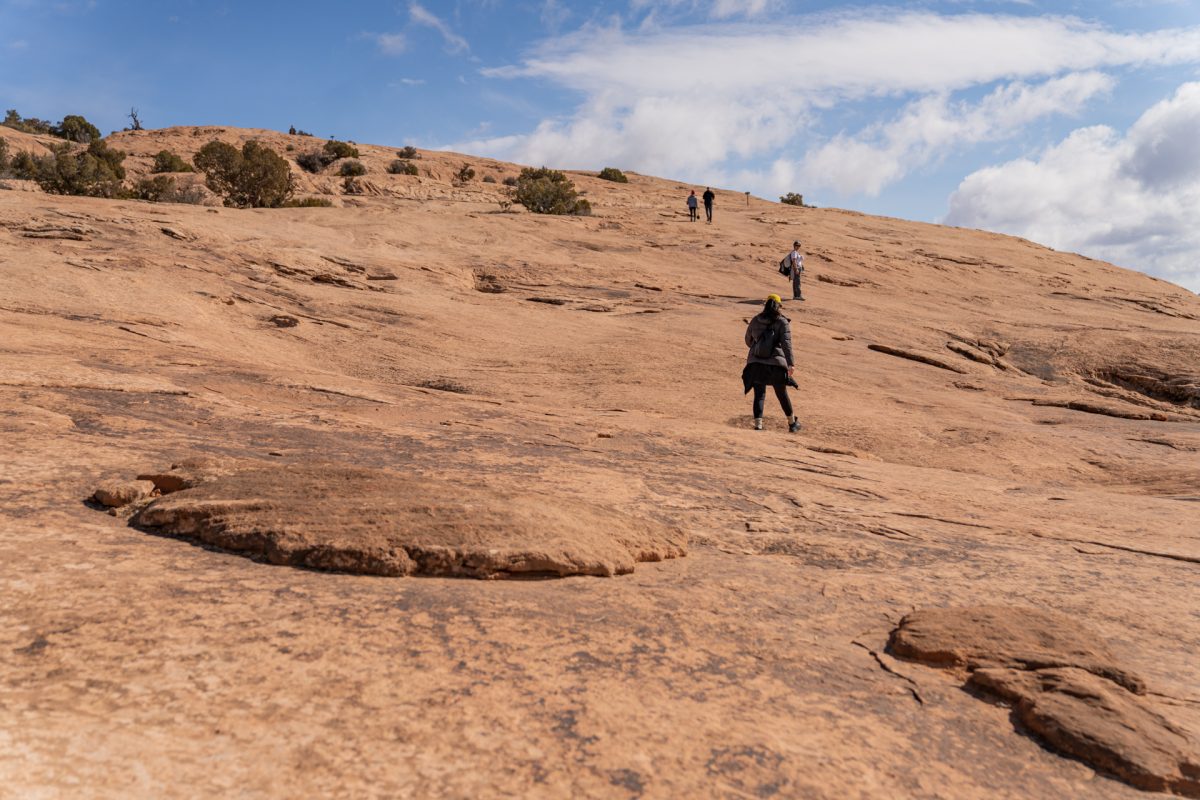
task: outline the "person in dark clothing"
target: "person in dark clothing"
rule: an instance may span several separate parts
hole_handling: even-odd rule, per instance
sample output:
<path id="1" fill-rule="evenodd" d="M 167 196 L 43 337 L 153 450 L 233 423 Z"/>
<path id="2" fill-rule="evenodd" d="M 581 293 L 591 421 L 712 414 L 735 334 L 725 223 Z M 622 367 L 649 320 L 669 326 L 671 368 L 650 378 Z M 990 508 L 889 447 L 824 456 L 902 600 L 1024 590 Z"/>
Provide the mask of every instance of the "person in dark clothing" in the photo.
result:
<path id="1" fill-rule="evenodd" d="M 712 222 L 713 203 L 715 198 L 715 195 L 710 187 L 706 187 L 706 190 L 702 196 L 707 220 L 708 224 Z"/>
<path id="2" fill-rule="evenodd" d="M 694 190 L 692 190 L 687 199 L 687 206 L 689 210 L 689 218 L 692 222 L 697 221 L 698 217 L 697 206 L 698 208 L 697 198 Z"/>
<path id="3" fill-rule="evenodd" d="M 749 350 L 742 376 L 745 393 L 754 390 L 753 409 L 755 430 L 762 430 L 767 385 L 772 387 L 784 413 L 788 418 L 790 432 L 794 433 L 800 430 L 800 425 L 787 392 L 787 384 L 796 385 L 792 379 L 794 364 L 789 321 L 781 312 L 782 300 L 777 294 L 768 295 L 762 311 L 750 321 L 745 334 L 745 342 Z M 769 356 L 755 356 L 755 345 L 769 329 L 775 334 L 775 346 Z"/>

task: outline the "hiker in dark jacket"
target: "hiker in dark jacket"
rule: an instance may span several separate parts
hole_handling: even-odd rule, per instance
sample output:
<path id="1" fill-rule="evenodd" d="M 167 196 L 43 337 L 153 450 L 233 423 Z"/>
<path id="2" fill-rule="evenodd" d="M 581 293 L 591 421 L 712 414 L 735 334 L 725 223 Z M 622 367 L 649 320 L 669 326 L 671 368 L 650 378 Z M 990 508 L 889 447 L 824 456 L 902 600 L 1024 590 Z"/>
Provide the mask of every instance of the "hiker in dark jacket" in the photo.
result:
<path id="1" fill-rule="evenodd" d="M 789 319 L 781 313 L 782 301 L 778 295 L 773 294 L 768 296 L 762 311 L 750 321 L 745 334 L 745 341 L 749 351 L 742 375 L 745 393 L 754 390 L 753 409 L 755 430 L 762 430 L 766 390 L 768 384 L 773 388 L 782 409 L 789 421 L 789 431 L 794 433 L 800 430 L 800 425 L 787 392 L 787 386 L 794 371 L 794 361 L 791 340 Z M 769 330 L 774 334 L 774 347 L 769 355 L 761 356 L 755 354 L 756 345 Z"/>
<path id="2" fill-rule="evenodd" d="M 713 204 L 714 203 L 715 195 L 711 188 L 707 187 L 702 197 L 708 224 L 712 222 Z"/>

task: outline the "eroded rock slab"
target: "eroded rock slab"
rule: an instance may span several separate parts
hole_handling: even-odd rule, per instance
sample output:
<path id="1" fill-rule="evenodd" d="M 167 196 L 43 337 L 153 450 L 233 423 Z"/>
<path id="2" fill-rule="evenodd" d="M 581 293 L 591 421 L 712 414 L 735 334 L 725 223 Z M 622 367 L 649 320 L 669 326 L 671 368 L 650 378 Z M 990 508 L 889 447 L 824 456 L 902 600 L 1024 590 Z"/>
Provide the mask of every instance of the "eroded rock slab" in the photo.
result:
<path id="1" fill-rule="evenodd" d="M 1120 666 L 1098 637 L 1074 620 L 1062 615 L 1033 609 L 998 606 L 920 610 L 906 616 L 891 636 L 888 649 L 897 656 L 940 666 L 964 667 L 970 670 L 987 667 L 1006 667 L 1029 670 L 1053 667 L 1076 667 L 1108 679 L 1140 695 L 1146 689 L 1140 678 Z"/>
<path id="2" fill-rule="evenodd" d="M 133 518 L 132 523 L 286 565 L 384 576 L 433 575 L 491 578 L 524 575 L 614 575 L 632 572 L 636 563 L 684 556 L 687 537 L 677 529 L 589 504 L 528 492 L 509 491 L 431 478 L 341 466 L 299 465 L 267 468 L 257 467 L 217 476 L 211 470 L 199 477 L 180 468 L 154 476 L 159 487 L 179 481 L 190 484 L 151 503 Z"/>
<path id="3" fill-rule="evenodd" d="M 146 480 L 123 481 L 119 480 L 109 480 L 99 485 L 92 496 L 95 501 L 109 508 L 118 508 L 150 496 L 155 489 L 155 484 Z"/>
<path id="4" fill-rule="evenodd" d="M 1200 797 L 1200 756 L 1184 732 L 1147 706 L 1144 700 L 1110 681 L 1078 668 L 1054 668 L 1032 671 L 992 668 L 973 671 L 967 685 L 999 696 L 1013 703 L 1014 718 L 1025 728 L 1055 750 L 1073 756 L 1138 788 L 1154 791 L 1169 791 L 1191 797 Z"/>
<path id="5" fill-rule="evenodd" d="M 920 610 L 905 617 L 891 635 L 889 650 L 895 655 L 937 666 L 962 668 L 970 672 L 965 686 L 1012 703 L 1014 721 L 1053 750 L 1074 757 L 1137 788 L 1200 797 L 1200 754 L 1184 732 L 1154 710 L 1145 696 L 1145 682 L 1119 663 L 1095 634 L 1066 616 L 1032 609 L 996 606 Z"/>

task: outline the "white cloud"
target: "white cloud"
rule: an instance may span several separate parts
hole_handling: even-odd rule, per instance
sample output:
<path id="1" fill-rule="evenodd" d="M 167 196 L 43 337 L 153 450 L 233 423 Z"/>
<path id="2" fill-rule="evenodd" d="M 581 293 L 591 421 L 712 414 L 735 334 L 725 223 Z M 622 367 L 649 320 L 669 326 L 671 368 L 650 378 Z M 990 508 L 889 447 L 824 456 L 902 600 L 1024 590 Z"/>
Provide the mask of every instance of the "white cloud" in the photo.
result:
<path id="1" fill-rule="evenodd" d="M 408 44 L 407 39 L 403 33 L 369 33 L 363 35 L 367 38 L 375 42 L 380 52 L 386 55 L 398 55 L 403 53 L 407 48 Z"/>
<path id="2" fill-rule="evenodd" d="M 707 8 L 708 16 L 714 19 L 726 19 L 738 16 L 752 18 L 761 16 L 770 11 L 778 10 L 781 4 L 779 0 L 632 0 L 630 6 L 633 11 L 639 12 L 649 8 L 651 15 L 656 17 L 658 10 L 674 11 L 681 8 L 693 9 L 698 8 Z"/>
<path id="3" fill-rule="evenodd" d="M 454 32 L 448 24 L 418 3 L 412 2 L 409 6 L 409 11 L 412 22 L 431 28 L 441 34 L 450 52 L 459 52 L 469 50 L 469 44 L 465 39 Z"/>
<path id="4" fill-rule="evenodd" d="M 1073 73 L 1035 85 L 1019 82 L 1002 85 L 975 104 L 952 102 L 946 94 L 929 95 L 908 104 L 893 121 L 868 127 L 854 136 L 840 135 L 822 145 L 809 150 L 795 171 L 797 183 L 811 189 L 831 188 L 844 195 L 860 193 L 873 196 L 914 169 L 936 159 L 952 148 L 1009 138 L 1036 119 L 1051 114 L 1077 114 L 1092 97 L 1110 91 L 1115 81 L 1101 72 Z"/>
<path id="5" fill-rule="evenodd" d="M 544 120 L 530 133 L 498 139 L 458 143 L 454 147 L 524 162 L 583 168 L 618 160 L 632 169 L 684 177 L 714 174 L 731 158 L 798 158 L 802 138 L 823 108 L 885 97 L 919 99 L 890 129 L 869 128 L 838 140 L 847 151 L 879 163 L 878 168 L 894 178 L 907 172 L 929 147 L 906 145 L 902 125 L 924 126 L 928 136 L 953 141 L 934 129 L 946 119 L 959 132 L 979 125 L 963 111 L 946 105 L 952 93 L 1001 81 L 1015 82 L 988 101 L 997 109 L 1015 108 L 1029 118 L 1057 112 L 1060 99 L 1072 107 L 1103 88 L 1099 69 L 1148 63 L 1200 62 L 1200 29 L 1165 30 L 1139 34 L 1114 33 L 1072 19 L 969 15 L 896 12 L 810 18 L 801 24 L 728 24 L 632 32 L 595 25 L 549 41 L 519 65 L 483 70 L 485 77 L 541 79 L 580 92 L 585 98 L 571 117 Z M 806 171 L 835 185 L 863 186 L 863 180 L 821 168 L 833 153 L 814 153 Z M 996 111 L 983 106 L 974 113 L 978 119 L 996 119 Z M 1081 73 L 1039 85 L 1021 84 L 1052 79 L 1065 73 Z"/>
<path id="6" fill-rule="evenodd" d="M 1061 249 L 1076 251 L 1151 273 L 1200 292 L 1200 82 L 1182 85 L 1173 96 L 1149 108 L 1124 135 L 1106 126 L 1082 127 L 1040 155 L 978 170 L 965 178 L 951 198 L 945 223 L 1012 233 Z"/>

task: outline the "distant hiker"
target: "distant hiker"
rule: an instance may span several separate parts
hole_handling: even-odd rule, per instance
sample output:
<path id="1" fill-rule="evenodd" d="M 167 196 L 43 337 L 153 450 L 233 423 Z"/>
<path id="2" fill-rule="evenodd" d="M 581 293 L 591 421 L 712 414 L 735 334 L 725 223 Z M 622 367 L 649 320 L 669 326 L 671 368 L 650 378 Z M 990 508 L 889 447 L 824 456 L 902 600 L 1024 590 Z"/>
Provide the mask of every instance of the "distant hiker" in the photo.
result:
<path id="1" fill-rule="evenodd" d="M 698 217 L 698 201 L 694 190 L 692 190 L 687 199 L 687 204 L 689 211 L 690 221 L 697 221 Z"/>
<path id="2" fill-rule="evenodd" d="M 750 321 L 745 334 L 745 342 L 749 349 L 747 361 L 742 374 L 744 392 L 754 391 L 753 404 L 754 430 L 762 430 L 766 391 L 768 385 L 772 387 L 783 411 L 789 421 L 789 432 L 795 433 L 800 430 L 800 423 L 795 415 L 787 390 L 788 385 L 797 385 L 793 379 L 794 365 L 789 319 L 781 313 L 782 301 L 778 295 L 772 294 L 767 297 L 762 311 Z"/>
<path id="3" fill-rule="evenodd" d="M 706 190 L 702 196 L 708 224 L 712 222 L 713 203 L 715 196 L 710 187 L 706 187 Z"/>
<path id="4" fill-rule="evenodd" d="M 780 270 L 786 275 L 790 275 L 792 284 L 794 300 L 803 301 L 801 289 L 801 276 L 804 270 L 804 254 L 800 251 L 801 241 L 794 241 L 792 251 L 784 259 L 781 266 L 786 265 L 788 271 Z"/>

